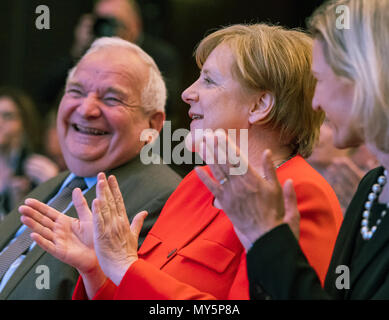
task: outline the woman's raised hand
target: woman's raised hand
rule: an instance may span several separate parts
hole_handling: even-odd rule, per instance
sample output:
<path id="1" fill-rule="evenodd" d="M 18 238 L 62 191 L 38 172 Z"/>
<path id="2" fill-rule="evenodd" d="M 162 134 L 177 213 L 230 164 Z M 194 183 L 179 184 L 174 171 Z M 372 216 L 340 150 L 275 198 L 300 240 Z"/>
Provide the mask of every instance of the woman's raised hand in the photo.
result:
<path id="1" fill-rule="evenodd" d="M 105 275 L 109 277 L 116 285 L 118 285 L 131 264 L 137 260 L 138 240 L 143 223 L 147 215 L 146 211 L 139 212 L 134 218 L 131 224 L 129 222 L 119 186 L 115 177 L 111 175 L 107 180 L 104 173 L 99 173 L 96 189 L 96 198 L 92 204 L 94 231 L 94 243 L 97 256 L 101 267 Z"/>
<path id="2" fill-rule="evenodd" d="M 210 159 L 210 154 L 214 161 L 207 162 L 213 177 L 208 174 L 203 168 L 197 166 L 196 171 L 199 177 L 212 193 L 233 224 L 237 234 L 247 251 L 257 239 L 272 229 L 283 223 L 288 223 L 296 237 L 299 238 L 299 213 L 297 207 L 297 202 L 292 181 L 287 179 L 282 189 L 279 182 L 272 162 L 270 149 L 263 152 L 262 159 L 262 175 L 251 167 L 246 158 L 239 149 L 222 131 L 212 137 L 205 137 L 201 148 L 207 157 L 203 153 L 203 158 Z M 241 168 L 247 168 L 247 171 L 240 173 L 232 170 L 237 166 L 230 160 L 232 155 L 239 158 Z"/>

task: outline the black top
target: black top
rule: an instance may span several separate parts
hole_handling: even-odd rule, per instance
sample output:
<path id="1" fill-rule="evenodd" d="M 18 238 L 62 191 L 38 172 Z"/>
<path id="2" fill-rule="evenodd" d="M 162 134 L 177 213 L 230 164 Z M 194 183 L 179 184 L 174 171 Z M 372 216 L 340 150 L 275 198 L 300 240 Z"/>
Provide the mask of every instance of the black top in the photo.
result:
<path id="1" fill-rule="evenodd" d="M 380 167 L 367 173 L 360 183 L 357 191 L 347 210 L 344 220 L 338 235 L 323 289 L 315 272 L 310 266 L 288 225 L 284 224 L 275 228 L 257 240 L 247 254 L 247 264 L 250 287 L 250 298 L 256 299 L 389 299 L 389 216 L 384 218 L 371 239 L 366 241 L 361 238 L 360 231 L 362 216 L 364 205 L 371 190 L 372 185 L 377 182 L 378 176 L 382 174 L 384 168 Z M 377 206 L 372 209 L 373 216 L 381 213 L 380 208 Z M 376 216 L 369 219 L 375 224 Z M 349 274 L 345 273 L 345 269 L 349 269 Z"/>

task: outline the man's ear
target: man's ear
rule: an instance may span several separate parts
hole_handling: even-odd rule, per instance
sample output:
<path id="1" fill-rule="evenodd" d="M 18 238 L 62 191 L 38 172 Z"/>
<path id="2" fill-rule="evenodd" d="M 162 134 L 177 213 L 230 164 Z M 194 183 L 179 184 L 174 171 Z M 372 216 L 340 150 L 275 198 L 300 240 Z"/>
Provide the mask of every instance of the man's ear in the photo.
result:
<path id="1" fill-rule="evenodd" d="M 166 117 L 165 113 L 160 111 L 157 111 L 150 116 L 149 121 L 150 128 L 157 130 L 159 132 L 161 131 Z"/>
<path id="2" fill-rule="evenodd" d="M 256 99 L 249 112 L 249 123 L 252 124 L 257 124 L 259 123 L 266 118 L 272 109 L 274 105 L 275 101 L 274 96 L 272 93 L 268 92 L 265 91 L 258 95 Z"/>

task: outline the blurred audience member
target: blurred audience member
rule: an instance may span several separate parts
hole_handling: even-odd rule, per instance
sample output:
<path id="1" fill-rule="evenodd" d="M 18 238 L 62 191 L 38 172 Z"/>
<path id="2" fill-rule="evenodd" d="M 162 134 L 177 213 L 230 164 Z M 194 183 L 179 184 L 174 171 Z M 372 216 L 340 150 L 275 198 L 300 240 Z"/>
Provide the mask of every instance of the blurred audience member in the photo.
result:
<path id="1" fill-rule="evenodd" d="M 308 161 L 329 183 L 333 188 L 338 197 L 343 213 L 344 213 L 357 189 L 359 182 L 366 173 L 378 165 L 376 158 L 370 153 L 364 145 L 357 148 L 343 149 L 336 148 L 333 144 L 333 132 L 330 124 L 326 119 L 321 128 L 319 141 Z"/>
<path id="2" fill-rule="evenodd" d="M 39 123 L 39 119 L 33 103 L 29 97 L 17 89 L 9 87 L 1 87 L 0 90 L 0 220 L 35 186 L 44 181 L 58 174 L 58 166 L 46 157 L 35 153 L 38 149 L 40 142 L 40 136 L 38 128 Z"/>
<path id="3" fill-rule="evenodd" d="M 42 89 L 42 96 L 46 105 L 53 105 L 58 94 L 65 84 L 67 72 L 80 58 L 87 50 L 96 38 L 105 37 L 117 36 L 123 39 L 137 44 L 153 58 L 160 69 L 166 83 L 168 94 L 168 98 L 166 107 L 167 119 L 174 121 L 174 110 L 180 93 L 181 73 L 180 56 L 176 49 L 163 40 L 146 33 L 143 29 L 141 13 L 138 4 L 133 0 L 97 0 L 92 13 L 82 15 L 74 31 L 74 40 L 68 56 L 61 57 L 59 61 L 57 61 L 52 73 L 48 76 L 48 80 Z"/>

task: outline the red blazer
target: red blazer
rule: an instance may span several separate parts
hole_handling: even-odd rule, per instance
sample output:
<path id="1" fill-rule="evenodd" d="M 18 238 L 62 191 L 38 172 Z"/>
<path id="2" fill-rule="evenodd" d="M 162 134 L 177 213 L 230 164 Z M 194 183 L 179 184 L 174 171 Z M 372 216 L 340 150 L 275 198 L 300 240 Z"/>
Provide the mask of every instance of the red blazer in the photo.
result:
<path id="1" fill-rule="evenodd" d="M 168 200 L 157 221 L 150 231 L 138 252 L 139 258 L 128 270 L 117 288 L 109 279 L 99 290 L 93 299 L 243 299 L 249 299 L 249 294 L 246 264 L 246 254 L 234 231 L 231 223 L 223 211 L 213 206 L 214 197 L 199 179 L 194 171 L 188 174 Z M 339 227 L 342 220 L 342 212 L 338 201 L 333 191 L 326 181 L 300 156 L 296 156 L 277 169 L 277 174 L 282 185 L 288 177 L 293 179 L 298 201 L 298 206 L 301 216 L 300 244 L 309 261 L 323 282 L 326 273 Z M 86 296 L 82 280 L 80 278 L 72 298 L 85 300 Z"/>

